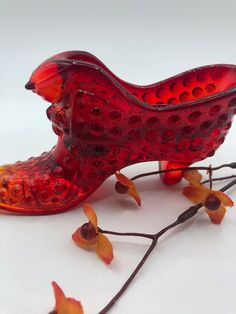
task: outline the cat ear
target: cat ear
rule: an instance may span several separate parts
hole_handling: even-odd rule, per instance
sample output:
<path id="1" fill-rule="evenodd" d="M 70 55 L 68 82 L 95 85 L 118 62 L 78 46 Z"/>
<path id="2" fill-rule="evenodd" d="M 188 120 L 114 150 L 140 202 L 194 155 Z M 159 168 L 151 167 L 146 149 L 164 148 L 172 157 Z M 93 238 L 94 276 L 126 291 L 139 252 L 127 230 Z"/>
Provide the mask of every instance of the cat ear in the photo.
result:
<path id="1" fill-rule="evenodd" d="M 54 103 L 58 101 L 62 97 L 63 87 L 63 82 L 62 73 L 68 66 L 68 64 L 59 64 L 62 62 L 46 62 L 42 64 L 33 72 L 29 81 L 25 86 L 25 88 L 31 90 L 41 96 L 47 101 Z"/>

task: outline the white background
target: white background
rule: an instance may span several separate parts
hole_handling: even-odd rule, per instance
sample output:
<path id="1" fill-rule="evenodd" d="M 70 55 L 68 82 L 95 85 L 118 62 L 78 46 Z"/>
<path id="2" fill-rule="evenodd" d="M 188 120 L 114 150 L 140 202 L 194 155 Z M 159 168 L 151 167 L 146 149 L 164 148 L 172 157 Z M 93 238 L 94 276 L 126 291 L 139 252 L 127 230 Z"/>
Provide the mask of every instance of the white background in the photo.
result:
<path id="1" fill-rule="evenodd" d="M 52 1 L 0 0 L 0 69 L 1 79 L 0 122 L 1 144 L 0 164 L 24 159 L 50 149 L 56 140 L 45 112 L 48 104 L 35 95 L 23 89 L 33 69 L 45 59 L 56 53 L 68 50 L 84 50 L 93 53 L 120 77 L 133 83 L 144 84 L 152 83 L 197 66 L 215 63 L 236 63 L 236 0 L 163 1 L 107 0 L 98 1 L 64 0 Z M 86 220 L 80 207 L 74 211 L 54 216 L 36 217 L 19 217 L 8 215 L 0 215 L 0 314 L 46 314 L 52 309 L 54 302 L 50 281 L 56 280 L 67 294 L 82 300 L 86 314 L 96 314 L 111 298 L 120 287 L 147 249 L 148 242 L 134 238 L 112 237 L 115 256 L 114 263 L 109 267 L 104 266 L 94 255 L 81 250 L 72 243 L 69 236 Z M 220 226 L 211 225 L 203 212 L 191 222 L 164 237 L 128 291 L 110 312 L 116 314 L 144 313 L 155 314 L 231 314 L 236 313 L 236 248 L 236 213 L 234 208 L 228 210 L 226 218 Z M 143 203 L 143 207 L 138 210 L 132 200 L 114 193 L 114 177 L 110 177 L 88 200 L 98 212 L 100 224 L 104 228 L 122 231 L 154 232 L 173 221 L 190 203 L 181 196 L 182 184 L 168 188 L 162 185 L 157 177 L 143 179 L 137 184 Z M 236 127 L 234 123 L 225 142 L 214 157 L 201 163 L 215 165 L 236 160 Z M 157 168 L 157 163 L 146 163 L 132 166 L 124 170 L 124 174 L 131 175 Z M 236 193 L 231 190 L 231 196 L 236 199 Z"/>

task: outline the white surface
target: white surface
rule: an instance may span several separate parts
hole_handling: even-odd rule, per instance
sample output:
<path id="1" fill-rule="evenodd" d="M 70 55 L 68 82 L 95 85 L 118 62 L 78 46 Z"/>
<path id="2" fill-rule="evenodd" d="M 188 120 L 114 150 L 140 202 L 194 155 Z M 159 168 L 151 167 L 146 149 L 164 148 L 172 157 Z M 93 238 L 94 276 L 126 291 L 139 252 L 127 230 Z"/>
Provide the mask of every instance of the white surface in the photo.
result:
<path id="1" fill-rule="evenodd" d="M 89 1 L 26 1 L 0 0 L 0 33 L 1 43 L 0 54 L 1 86 L 0 122 L 1 144 L 0 164 L 11 162 L 38 154 L 54 145 L 55 139 L 45 113 L 48 104 L 35 95 L 24 90 L 24 85 L 33 69 L 46 58 L 58 52 L 68 50 L 87 50 L 96 55 L 119 76 L 129 81 L 142 84 L 155 82 L 196 66 L 214 63 L 236 63 L 236 1 L 175 1 Z M 52 309 L 54 302 L 50 281 L 56 280 L 68 294 L 81 300 L 87 314 L 96 314 L 112 297 L 121 286 L 147 249 L 147 242 L 136 238 L 111 237 L 115 252 L 115 262 L 109 267 L 104 266 L 95 256 L 79 249 L 70 241 L 70 236 L 85 220 L 83 212 L 79 209 L 55 216 L 35 217 L 0 216 L 0 314 L 46 314 Z M 234 208 L 228 210 L 226 218 L 220 226 L 211 225 L 203 212 L 193 221 L 168 234 L 161 242 L 131 286 L 110 313 L 189 314 L 232 314 L 236 312 L 235 292 L 236 288 L 236 213 Z M 138 210 L 132 201 L 114 193 L 114 177 L 107 180 L 89 200 L 97 212 L 101 227 L 121 231 L 155 232 L 171 222 L 190 204 L 181 195 L 182 185 L 166 188 L 155 177 L 142 180 L 137 184 L 143 203 L 143 207 Z M 235 140 L 236 128 L 234 123 L 225 142 L 213 158 L 201 163 L 214 165 L 236 160 Z M 148 170 L 156 170 L 156 162 L 132 166 L 124 172 L 130 176 Z M 236 193 L 232 191 L 231 196 L 236 200 Z"/>

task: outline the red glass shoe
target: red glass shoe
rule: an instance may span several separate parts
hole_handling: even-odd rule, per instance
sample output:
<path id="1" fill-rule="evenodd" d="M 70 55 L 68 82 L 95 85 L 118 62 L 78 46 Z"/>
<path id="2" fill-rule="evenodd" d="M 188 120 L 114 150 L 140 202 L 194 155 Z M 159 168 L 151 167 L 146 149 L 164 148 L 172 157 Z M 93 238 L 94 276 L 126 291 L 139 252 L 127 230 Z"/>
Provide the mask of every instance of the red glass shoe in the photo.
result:
<path id="1" fill-rule="evenodd" d="M 53 125 L 53 130 L 58 136 L 58 143 L 51 151 L 35 158 L 26 161 L 0 167 L 0 208 L 9 211 L 30 214 L 50 214 L 70 209 L 84 200 L 102 184 L 104 180 L 122 168 L 135 163 L 147 161 L 160 161 L 161 169 L 174 168 L 188 165 L 213 155 L 216 149 L 222 144 L 231 124 L 233 116 L 236 111 L 236 65 L 214 65 L 197 68 L 158 83 L 147 86 L 138 86 L 125 82 L 118 78 L 103 64 L 95 57 L 89 53 L 73 51 L 59 54 L 45 61 L 34 72 L 26 86 L 53 104 L 47 109 L 47 114 Z M 167 184 L 177 183 L 181 178 L 181 171 L 162 175 L 163 182 Z"/>

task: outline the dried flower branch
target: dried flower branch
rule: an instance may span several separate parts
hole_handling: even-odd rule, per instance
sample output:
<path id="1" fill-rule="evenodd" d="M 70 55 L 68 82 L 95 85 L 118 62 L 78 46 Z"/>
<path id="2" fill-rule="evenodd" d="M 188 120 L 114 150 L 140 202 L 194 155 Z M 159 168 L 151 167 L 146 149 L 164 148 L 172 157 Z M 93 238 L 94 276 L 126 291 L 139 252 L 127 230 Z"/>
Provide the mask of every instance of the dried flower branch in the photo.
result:
<path id="1" fill-rule="evenodd" d="M 111 300 L 98 314 L 104 314 L 108 312 L 111 307 L 115 304 L 129 286 L 148 258 L 153 251 L 160 237 L 165 233 L 175 227 L 187 221 L 197 214 L 199 210 L 204 205 L 201 203 L 199 203 L 193 206 L 192 206 L 180 214 L 176 220 L 172 223 L 155 234 L 123 233 L 116 232 L 99 229 L 99 231 L 104 233 L 116 235 L 131 236 L 139 236 L 149 238 L 152 240 L 151 244 L 143 257 L 135 269 L 127 280 L 121 288 L 117 293 Z M 220 192 L 223 192 L 227 190 L 236 185 L 236 178 L 222 188 L 221 187 Z"/>

